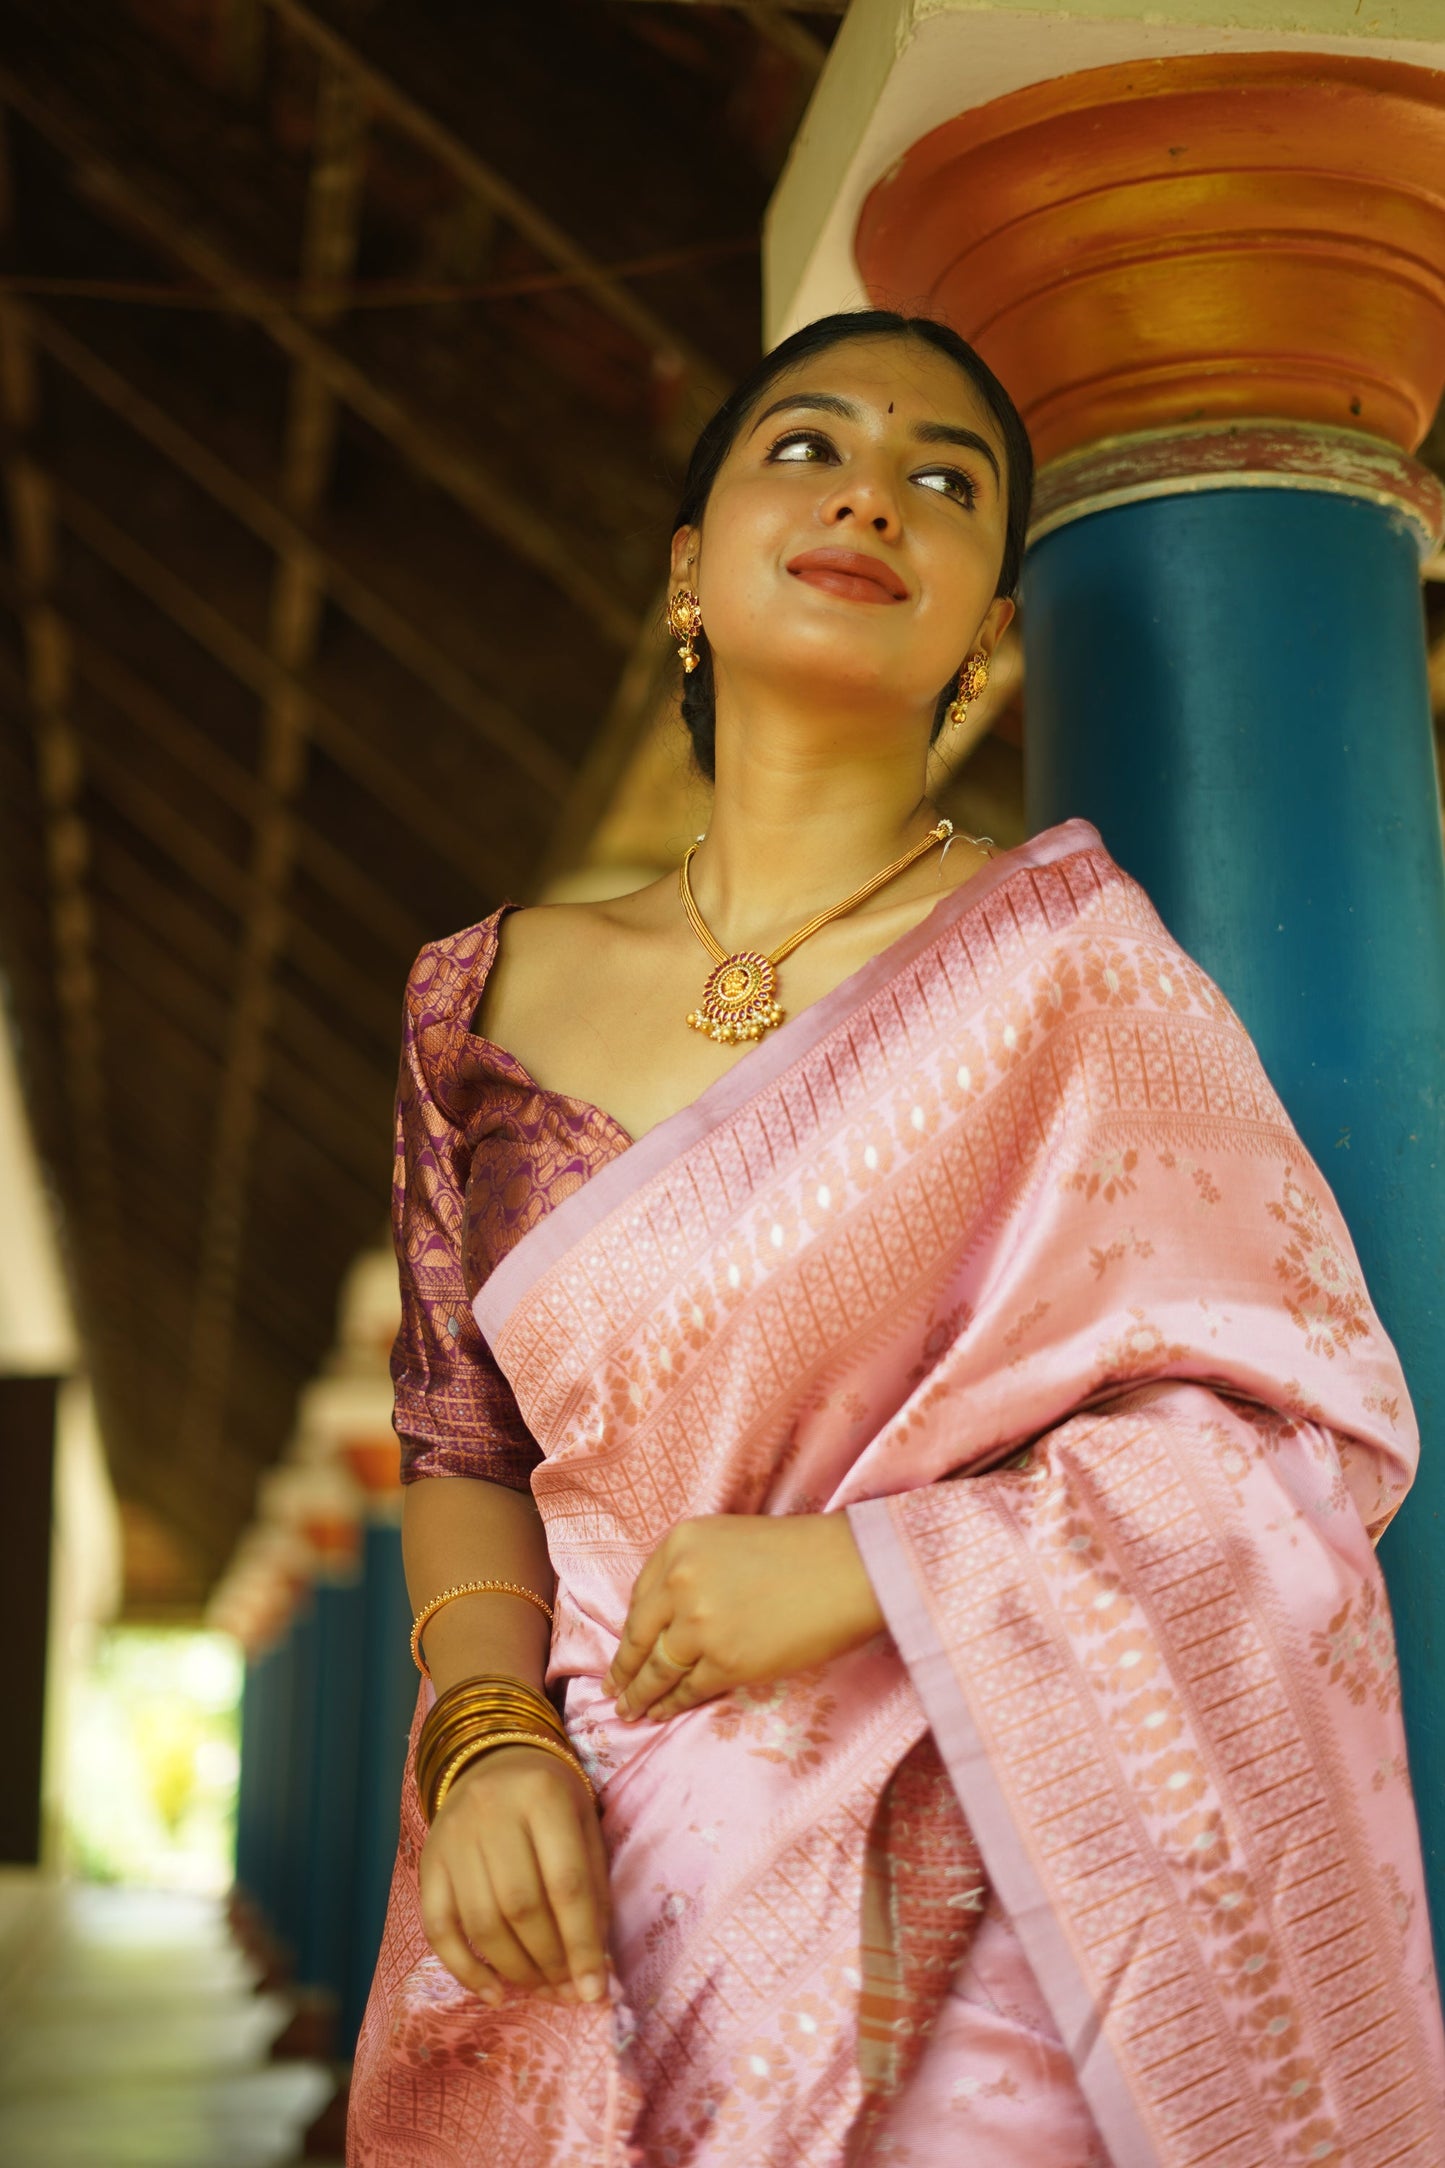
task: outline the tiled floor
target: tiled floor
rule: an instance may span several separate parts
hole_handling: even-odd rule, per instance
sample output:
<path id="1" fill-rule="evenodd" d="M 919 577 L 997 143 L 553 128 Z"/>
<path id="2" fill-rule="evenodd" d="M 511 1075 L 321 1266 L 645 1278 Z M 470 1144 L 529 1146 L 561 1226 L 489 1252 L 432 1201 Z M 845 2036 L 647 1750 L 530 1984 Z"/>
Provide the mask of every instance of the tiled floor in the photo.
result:
<path id="1" fill-rule="evenodd" d="M 0 2162 L 7 2168 L 285 2168 L 299 2159 L 302 2134 L 332 2095 L 332 2075 L 319 2064 L 265 2059 L 290 2012 L 280 1998 L 255 1994 L 248 1966 L 230 1940 L 218 1902 L 189 1896 L 80 1886 L 51 1891 L 8 1877 L 0 1885 Z"/>

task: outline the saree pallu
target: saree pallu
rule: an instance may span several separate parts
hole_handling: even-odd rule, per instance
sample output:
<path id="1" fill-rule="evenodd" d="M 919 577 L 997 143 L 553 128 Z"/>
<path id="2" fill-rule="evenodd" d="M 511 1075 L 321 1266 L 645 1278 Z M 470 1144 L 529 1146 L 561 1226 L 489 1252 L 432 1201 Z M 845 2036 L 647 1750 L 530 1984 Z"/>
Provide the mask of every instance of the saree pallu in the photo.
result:
<path id="1" fill-rule="evenodd" d="M 549 1685 L 566 1684 L 567 1729 L 601 1791 L 614 1901 L 610 2003 L 551 2007 L 516 1989 L 489 2011 L 427 1953 L 415 1888 L 423 1828 L 409 1776 L 388 1933 L 355 2066 L 353 2168 L 484 2162 L 488 2168 L 945 2168 L 1439 2167 L 1445 2159 L 1445 2059 L 1388 1608 L 1372 1545 L 1406 1491 L 1419 1447 L 1407 1391 L 1333 1196 L 1280 1105 L 1238 1017 L 1081 819 L 1001 855 L 844 985 L 775 1033 L 693 1104 L 609 1163 L 502 1258 L 473 1307 L 545 1458 L 532 1480 L 558 1582 Z M 675 1522 L 694 1515 L 846 1511 L 888 1626 L 861 1649 L 769 1685 L 736 1691 L 654 1727 L 621 1725 L 602 1686 L 639 1568 Z"/>

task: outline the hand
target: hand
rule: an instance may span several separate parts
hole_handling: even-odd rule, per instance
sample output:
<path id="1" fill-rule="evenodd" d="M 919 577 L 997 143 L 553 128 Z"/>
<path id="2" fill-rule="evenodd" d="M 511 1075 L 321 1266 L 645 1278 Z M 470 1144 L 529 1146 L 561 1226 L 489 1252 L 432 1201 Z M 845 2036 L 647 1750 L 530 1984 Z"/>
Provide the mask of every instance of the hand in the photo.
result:
<path id="1" fill-rule="evenodd" d="M 554 1756 L 521 1745 L 494 1749 L 462 1772 L 450 1788 L 421 1853 L 419 1879 L 423 1922 L 431 1949 L 461 1983 L 494 2007 L 504 1999 L 498 1978 L 568 2001 L 601 1999 L 606 1991 L 606 1941 L 609 1901 L 607 1857 L 594 1806 L 578 1776 Z"/>
<path id="2" fill-rule="evenodd" d="M 870 1639 L 885 1624 L 845 1514 L 838 1512 L 812 1515 L 712 1516 L 680 1522 L 657 1547 L 637 1577 L 617 1654 L 603 1682 L 624 1717 L 661 1720 L 744 1684 L 761 1683 L 807 1669 Z"/>

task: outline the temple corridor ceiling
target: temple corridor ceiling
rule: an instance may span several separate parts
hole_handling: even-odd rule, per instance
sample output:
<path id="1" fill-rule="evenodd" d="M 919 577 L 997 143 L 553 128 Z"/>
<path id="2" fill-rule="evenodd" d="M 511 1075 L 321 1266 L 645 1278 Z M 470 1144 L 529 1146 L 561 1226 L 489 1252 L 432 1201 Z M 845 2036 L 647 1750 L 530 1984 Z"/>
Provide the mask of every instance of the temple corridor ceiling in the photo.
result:
<path id="1" fill-rule="evenodd" d="M 760 218 L 837 21 L 829 12 L 528 0 L 528 6 L 143 0 L 96 11 L 77 0 L 12 0 L 0 25 L 0 391 L 5 431 L 4 556 L 0 571 L 0 938 L 22 1077 L 42 1158 L 61 1205 L 67 1263 L 129 1537 L 136 1600 L 194 1604 L 222 1565 L 333 1334 L 338 1281 L 359 1249 L 385 1239 L 401 986 L 421 942 L 528 892 L 635 651 L 656 637 L 671 511 L 691 430 L 760 348 Z"/>
<path id="2" fill-rule="evenodd" d="M 62 1224 L 67 1267 L 127 1531 L 132 1614 L 195 1608 L 224 1564 L 333 1336 L 339 1281 L 358 1251 L 387 1240 L 392 1115 L 404 975 L 423 941 L 471 922 L 581 854 L 659 683 L 666 546 L 681 467 L 699 422 L 760 351 L 760 221 L 839 21 L 840 0 L 790 7 L 663 0 L 116 0 L 10 0 L 0 24 L 0 379 L 5 469 L 0 520 L 0 960 L 31 1121 Z M 978 750 L 978 775 L 1018 799 L 1020 716 L 1016 699 Z M 1436 708 L 1445 713 L 1445 583 L 1430 586 Z"/>

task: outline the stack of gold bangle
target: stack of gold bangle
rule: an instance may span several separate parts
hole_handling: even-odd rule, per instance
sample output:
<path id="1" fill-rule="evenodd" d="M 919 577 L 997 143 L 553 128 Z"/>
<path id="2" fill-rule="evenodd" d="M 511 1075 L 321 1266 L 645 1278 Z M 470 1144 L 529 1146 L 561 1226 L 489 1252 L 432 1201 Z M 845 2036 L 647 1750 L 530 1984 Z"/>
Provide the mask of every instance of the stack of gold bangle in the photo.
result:
<path id="1" fill-rule="evenodd" d="M 507 1744 L 528 1744 L 561 1759 L 581 1777 L 595 1806 L 597 1793 L 570 1744 L 562 1722 L 548 1697 L 523 1682 L 505 1675 L 482 1675 L 456 1683 L 439 1696 L 424 1721 L 415 1756 L 415 1773 L 419 1800 L 429 1825 L 435 1818 L 457 1776 L 477 1758 Z"/>

